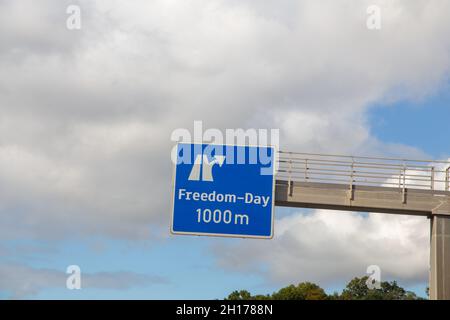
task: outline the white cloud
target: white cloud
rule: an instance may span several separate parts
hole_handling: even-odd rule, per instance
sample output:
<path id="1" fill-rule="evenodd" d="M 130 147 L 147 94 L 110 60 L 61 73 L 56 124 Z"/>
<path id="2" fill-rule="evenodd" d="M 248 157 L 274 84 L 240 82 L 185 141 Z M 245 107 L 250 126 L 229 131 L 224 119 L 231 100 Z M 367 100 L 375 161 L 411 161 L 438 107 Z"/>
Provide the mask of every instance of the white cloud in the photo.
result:
<path id="1" fill-rule="evenodd" d="M 66 289 L 66 281 L 69 275 L 60 270 L 41 268 L 34 268 L 21 264 L 0 264 L 0 293 L 6 294 L 12 299 L 19 299 L 30 298 L 38 294 L 44 289 L 55 288 Z M 96 289 L 115 290 L 122 290 L 137 287 L 147 286 L 167 283 L 167 279 L 157 276 L 147 275 L 130 272 L 111 272 L 85 273 L 81 272 L 81 284 L 82 290 Z"/>
<path id="2" fill-rule="evenodd" d="M 378 265 L 382 272 L 382 280 L 395 279 L 409 284 L 422 282 L 427 278 L 429 257 L 429 221 L 423 217 L 408 217 L 373 213 L 366 216 L 360 214 L 337 211 L 317 210 L 311 214 L 298 213 L 276 220 L 276 237 L 271 241 L 247 240 L 235 245 L 216 244 L 213 251 L 221 254 L 217 254 L 218 264 L 226 269 L 241 272 L 258 272 L 266 277 L 270 282 L 281 285 L 306 281 L 315 281 L 323 285 L 335 285 L 337 281 L 343 282 L 357 276 L 364 276 L 369 265 Z"/>
<path id="3" fill-rule="evenodd" d="M 366 114 L 373 102 L 390 102 L 399 99 L 419 99 L 435 91 L 448 78 L 450 50 L 450 2 L 442 0 L 349 1 L 249 1 L 194 0 L 189 2 L 161 0 L 124 2 L 107 0 L 79 1 L 82 11 L 82 28 L 79 32 L 66 30 L 66 1 L 31 1 L 19 0 L 0 3 L 0 186 L 0 239 L 38 238 L 42 239 L 92 235 L 119 238 L 147 239 L 168 229 L 171 188 L 170 133 L 177 127 L 191 127 L 194 120 L 203 120 L 206 127 L 229 128 L 280 128 L 282 148 L 300 151 L 423 156 L 422 152 L 413 147 L 380 142 L 372 136 Z M 294 223 L 312 232 L 328 234 L 331 241 L 334 227 L 340 230 L 346 225 L 384 230 L 385 220 L 394 226 L 401 226 L 401 221 L 390 217 L 376 222 L 351 216 L 332 227 L 320 220 L 318 213 L 315 220 L 293 216 Z M 379 4 L 382 9 L 382 30 L 373 32 L 366 28 L 366 9 L 369 4 Z M 297 250 L 312 250 L 290 236 L 294 229 L 284 234 Z M 275 278 L 283 279 L 282 266 L 273 265 Z M 356 244 L 369 241 L 366 234 L 360 233 Z M 380 248 L 391 240 L 379 239 Z M 394 271 L 395 265 L 388 265 L 387 269 Z M 344 256 L 350 260 L 358 257 Z"/>
<path id="4" fill-rule="evenodd" d="M 251 127 L 280 127 L 283 147 L 295 150 L 364 153 L 406 153 L 420 155 L 420 151 L 381 143 L 371 136 L 365 113 L 371 102 L 398 97 L 413 99 L 434 90 L 449 69 L 449 21 L 445 14 L 449 5 L 447 1 L 379 1 L 384 11 L 383 29 L 376 34 L 365 27 L 365 2 L 331 1 L 318 4 L 314 1 L 270 1 L 260 5 L 249 1 L 230 2 L 197 0 L 188 4 L 175 1 L 136 1 L 131 4 L 117 1 L 80 2 L 83 20 L 82 31 L 65 30 L 65 4 L 53 1 L 37 4 L 31 1 L 3 1 L 1 13 L 8 30 L 1 36 L 11 44 L 1 48 L 0 99 L 1 103 L 0 140 L 2 165 L 0 184 L 3 189 L 1 219 L 8 220 L 8 229 L 15 226 L 37 236 L 97 233 L 135 237 L 149 237 L 148 224 L 168 222 L 171 171 L 168 155 L 171 147 L 170 132 L 177 127 L 191 127 L 194 119 L 205 120 L 205 126 L 224 128 Z M 48 221 L 56 221 L 59 229 L 48 232 Z M 18 210 L 21 223 L 10 218 Z M 19 15 L 26 6 L 26 16 Z"/>

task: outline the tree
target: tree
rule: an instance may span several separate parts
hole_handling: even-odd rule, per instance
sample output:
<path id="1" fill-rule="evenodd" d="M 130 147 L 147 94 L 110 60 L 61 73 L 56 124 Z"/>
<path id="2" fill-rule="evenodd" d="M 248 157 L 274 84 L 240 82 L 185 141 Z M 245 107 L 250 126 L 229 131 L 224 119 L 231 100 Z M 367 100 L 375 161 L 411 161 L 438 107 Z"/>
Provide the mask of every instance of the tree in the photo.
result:
<path id="1" fill-rule="evenodd" d="M 271 296 L 267 295 L 260 295 L 252 296 L 250 292 L 246 290 L 242 290 L 240 291 L 234 291 L 224 300 L 267 300 L 271 299 Z"/>
<path id="2" fill-rule="evenodd" d="M 323 289 L 317 285 L 313 283 L 308 282 L 304 282 L 297 285 L 298 286 L 291 285 L 287 287 L 281 289 L 277 292 L 272 295 L 272 299 L 277 300 L 323 300 L 327 299 L 327 295 Z"/>
<path id="3" fill-rule="evenodd" d="M 369 289 L 366 283 L 369 277 L 365 276 L 366 277 L 359 278 L 357 277 L 351 280 L 343 291 L 340 298 L 344 300 L 415 300 L 420 299 L 412 292 L 407 291 L 398 285 L 396 281 L 389 282 L 385 281 L 381 282 L 381 289 Z"/>
<path id="4" fill-rule="evenodd" d="M 309 282 L 304 282 L 297 285 L 290 285 L 279 290 L 271 295 L 260 295 L 252 296 L 250 292 L 244 290 L 232 292 L 225 300 L 422 300 L 422 298 L 416 296 L 413 292 L 407 291 L 398 285 L 396 281 L 388 282 L 385 281 L 380 283 L 381 289 L 370 289 L 367 285 L 368 276 L 360 278 L 356 277 L 349 282 L 341 294 L 335 292 L 329 296 L 319 285 Z"/>
<path id="5" fill-rule="evenodd" d="M 252 297 L 249 291 L 245 290 L 237 291 L 238 290 L 234 291 L 224 300 L 251 300 Z"/>
<path id="6" fill-rule="evenodd" d="M 260 295 L 252 296 L 249 292 L 245 290 L 237 291 L 232 292 L 225 300 L 323 300 L 327 299 L 327 295 L 323 289 L 317 285 L 309 282 L 305 282 L 297 285 L 298 286 L 293 285 L 280 289 L 279 291 L 270 295 Z"/>

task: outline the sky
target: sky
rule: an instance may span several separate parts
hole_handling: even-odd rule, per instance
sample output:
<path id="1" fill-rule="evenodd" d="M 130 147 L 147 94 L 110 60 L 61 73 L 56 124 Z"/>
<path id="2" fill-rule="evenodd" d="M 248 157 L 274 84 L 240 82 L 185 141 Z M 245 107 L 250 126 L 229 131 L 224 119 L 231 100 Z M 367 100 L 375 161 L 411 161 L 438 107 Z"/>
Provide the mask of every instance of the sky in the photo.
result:
<path id="1" fill-rule="evenodd" d="M 423 296 L 428 282 L 429 230 L 427 218 L 319 210 L 275 208 L 275 237 L 271 240 L 173 236 L 169 234 L 172 168 L 170 152 L 175 143 L 170 138 L 173 131 L 181 127 L 192 131 L 195 119 L 203 121 L 204 128 L 235 128 L 280 129 L 280 148 L 292 151 L 434 159 L 449 159 L 450 79 L 450 2 L 446 0 L 337 0 L 269 0 L 264 2 L 247 0 L 132 0 L 78 0 L 1 0 L 0 5 L 0 299 L 221 299 L 236 289 L 246 289 L 254 293 L 270 293 L 283 286 L 304 281 L 314 281 L 329 292 L 340 291 L 351 278 L 365 275 L 368 265 L 380 265 L 382 280 L 397 280 L 400 285 Z M 66 267 L 78 264 L 82 273 L 82 290 L 66 289 Z M 367 29 L 367 6 L 375 4 L 381 9 L 381 30 Z M 69 30 L 66 25 L 68 5 L 77 5 L 81 10 L 81 29 Z"/>

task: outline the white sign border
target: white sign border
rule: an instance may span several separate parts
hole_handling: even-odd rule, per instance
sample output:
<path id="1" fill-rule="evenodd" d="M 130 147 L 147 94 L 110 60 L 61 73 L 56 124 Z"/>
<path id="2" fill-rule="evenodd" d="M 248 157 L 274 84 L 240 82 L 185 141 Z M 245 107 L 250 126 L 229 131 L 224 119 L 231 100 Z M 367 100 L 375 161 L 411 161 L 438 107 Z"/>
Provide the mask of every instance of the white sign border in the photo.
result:
<path id="1" fill-rule="evenodd" d="M 278 162 L 278 151 L 276 146 L 270 145 L 237 145 L 225 144 L 203 143 L 191 143 L 179 142 L 176 144 L 177 156 L 178 158 L 179 144 L 202 145 L 230 146 L 235 147 L 251 147 L 272 148 L 274 155 L 273 159 L 272 186 L 272 199 L 271 222 L 271 234 L 268 236 L 255 236 L 251 235 L 229 234 L 212 233 L 200 232 L 189 232 L 177 231 L 173 230 L 174 220 L 175 189 L 175 182 L 177 170 L 177 163 L 174 164 L 172 181 L 172 196 L 170 232 L 171 235 L 203 236 L 216 237 L 234 238 L 253 239 L 264 239 L 269 240 L 274 238 L 275 194 L 276 178 L 276 174 Z"/>

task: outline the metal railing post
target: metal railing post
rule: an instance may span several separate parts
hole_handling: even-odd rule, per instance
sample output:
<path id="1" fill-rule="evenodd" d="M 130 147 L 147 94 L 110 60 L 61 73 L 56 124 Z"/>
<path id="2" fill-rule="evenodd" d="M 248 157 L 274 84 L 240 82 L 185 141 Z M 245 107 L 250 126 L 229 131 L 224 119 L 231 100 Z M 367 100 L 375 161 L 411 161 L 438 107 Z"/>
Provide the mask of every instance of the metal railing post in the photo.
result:
<path id="1" fill-rule="evenodd" d="M 293 190 L 292 173 L 292 153 L 289 153 L 289 167 L 288 172 L 289 170 L 288 181 L 289 195 L 291 198 L 293 194 Z"/>
<path id="2" fill-rule="evenodd" d="M 308 182 L 308 172 L 307 174 L 308 170 L 308 160 L 306 157 L 305 162 L 305 173 L 304 178 L 305 176 L 305 182 Z"/>
<path id="3" fill-rule="evenodd" d="M 435 178 L 435 168 L 433 165 L 431 168 L 431 190 L 434 190 Z"/>
<path id="4" fill-rule="evenodd" d="M 406 166 L 404 163 L 403 168 L 403 182 L 402 197 L 402 201 L 405 205 L 406 201 Z"/>
<path id="5" fill-rule="evenodd" d="M 355 171 L 354 168 L 355 162 L 353 156 L 352 158 L 351 173 L 351 185 L 353 185 L 354 175 Z"/>
<path id="6" fill-rule="evenodd" d="M 350 201 L 354 200 L 353 181 L 354 183 L 354 158 L 352 157 L 351 171 L 350 178 L 349 198 Z"/>
<path id="7" fill-rule="evenodd" d="M 449 191 L 450 187 L 450 168 L 449 166 L 446 170 L 445 185 L 445 190 L 448 191 Z"/>

